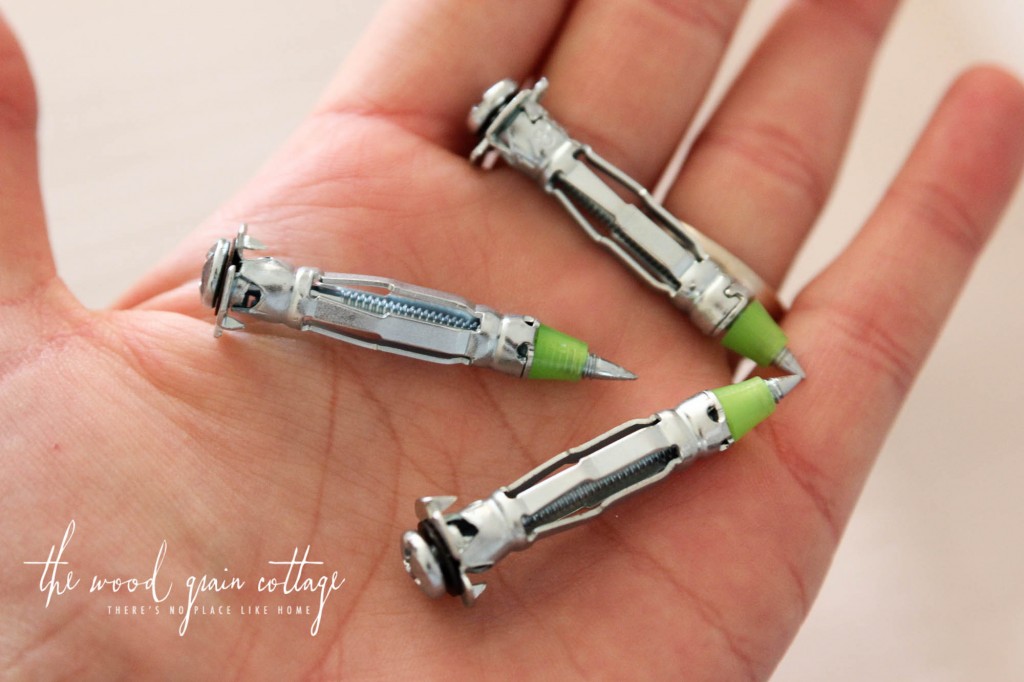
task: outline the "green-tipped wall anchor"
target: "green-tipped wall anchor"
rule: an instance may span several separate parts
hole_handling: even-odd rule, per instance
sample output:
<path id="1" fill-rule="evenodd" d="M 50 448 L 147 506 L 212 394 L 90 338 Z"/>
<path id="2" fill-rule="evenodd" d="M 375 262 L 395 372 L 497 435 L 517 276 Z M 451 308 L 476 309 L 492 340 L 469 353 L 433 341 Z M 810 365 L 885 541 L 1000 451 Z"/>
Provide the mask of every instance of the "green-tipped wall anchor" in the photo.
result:
<path id="1" fill-rule="evenodd" d="M 572 137 L 539 102 L 549 85 L 543 77 L 531 87 L 523 87 L 508 78 L 491 86 L 469 114 L 468 125 L 479 141 L 469 158 L 484 168 L 492 168 L 497 157 L 536 180 L 546 192 L 554 196 L 589 237 L 606 248 L 646 283 L 668 295 L 704 334 L 722 339 L 725 346 L 761 365 L 775 365 L 789 374 L 805 374 L 788 347 L 785 336 L 757 299 L 774 301 L 772 290 L 747 264 L 692 226 L 674 216 L 637 181 L 599 155 L 595 150 Z"/>
<path id="2" fill-rule="evenodd" d="M 634 373 L 588 352 L 587 344 L 542 324 L 532 317 L 503 314 L 448 293 L 383 278 L 360 275 L 325 273 L 309 266 L 296 269 L 274 258 L 243 258 L 243 251 L 265 248 L 247 234 L 244 224 L 233 241 L 220 239 L 209 252 L 201 283 L 201 299 L 217 313 L 216 333 L 245 327 L 239 317 L 284 324 L 303 331 L 311 331 L 357 345 L 437 363 L 479 365 L 524 378 L 570 380 L 585 378 L 608 379 L 636 379 Z"/>
<path id="3" fill-rule="evenodd" d="M 736 385 L 719 388 L 697 394 L 671 410 L 662 411 L 646 419 L 630 421 L 578 447 L 563 452 L 512 483 L 454 513 L 445 513 L 455 497 L 423 497 L 415 504 L 420 521 L 417 530 L 405 533 L 401 541 L 404 566 L 417 585 L 431 598 L 447 594 L 460 597 L 465 605 L 472 605 L 486 585 L 472 582 L 469 577 L 488 570 L 510 552 L 529 548 L 537 539 L 593 518 L 614 503 L 641 490 L 700 457 L 726 449 L 774 411 L 776 404 L 802 380 L 796 375 L 769 379 L 753 378 Z"/>

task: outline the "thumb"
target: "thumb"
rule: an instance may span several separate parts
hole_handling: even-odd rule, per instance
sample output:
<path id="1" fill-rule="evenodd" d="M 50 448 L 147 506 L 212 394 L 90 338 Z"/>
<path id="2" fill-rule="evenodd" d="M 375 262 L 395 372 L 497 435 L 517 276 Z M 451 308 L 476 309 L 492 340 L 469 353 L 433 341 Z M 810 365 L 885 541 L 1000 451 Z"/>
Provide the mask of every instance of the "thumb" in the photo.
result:
<path id="1" fill-rule="evenodd" d="M 24 53 L 6 21 L 0 18 L 0 305 L 18 302 L 30 296 L 35 288 L 50 282 L 55 276 L 54 262 L 48 240 L 39 182 L 36 134 L 37 107 L 34 85 Z"/>

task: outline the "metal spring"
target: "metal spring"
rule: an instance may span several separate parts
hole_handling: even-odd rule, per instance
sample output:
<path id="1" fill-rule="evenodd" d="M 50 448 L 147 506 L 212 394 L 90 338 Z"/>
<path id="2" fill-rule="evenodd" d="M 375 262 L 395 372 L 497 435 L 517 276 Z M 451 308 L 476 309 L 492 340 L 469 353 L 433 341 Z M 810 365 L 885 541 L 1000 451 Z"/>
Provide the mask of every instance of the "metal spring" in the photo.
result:
<path id="1" fill-rule="evenodd" d="M 388 314 L 458 329 L 476 331 L 480 325 L 479 319 L 470 314 L 395 296 L 386 296 L 342 287 L 332 288 L 331 293 L 336 295 L 349 305 L 379 315 Z"/>
<path id="2" fill-rule="evenodd" d="M 679 456 L 678 447 L 673 446 L 649 454 L 627 466 L 598 480 L 581 484 L 543 507 L 536 512 L 522 517 L 522 524 L 528 533 L 540 526 L 565 517 L 569 514 L 584 508 L 597 506 L 600 502 L 638 482 L 662 471 L 669 462 Z"/>
<path id="3" fill-rule="evenodd" d="M 552 179 L 553 184 L 597 217 L 599 221 L 605 225 L 616 239 L 624 244 L 642 263 L 647 269 L 651 271 L 672 287 L 678 288 L 682 285 L 663 264 L 646 251 L 618 226 L 612 214 L 574 186 L 564 181 L 561 175 L 557 175 Z"/>

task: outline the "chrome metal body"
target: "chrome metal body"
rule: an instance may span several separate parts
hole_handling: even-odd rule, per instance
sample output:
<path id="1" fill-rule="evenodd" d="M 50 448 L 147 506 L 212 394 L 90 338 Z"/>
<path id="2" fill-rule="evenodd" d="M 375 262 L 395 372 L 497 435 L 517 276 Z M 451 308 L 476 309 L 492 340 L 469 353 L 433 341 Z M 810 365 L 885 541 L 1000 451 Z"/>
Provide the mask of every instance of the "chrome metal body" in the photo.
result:
<path id="1" fill-rule="evenodd" d="M 748 266 L 695 228 L 675 218 L 644 187 L 582 143 L 572 139 L 539 102 L 548 85 L 544 78 L 531 88 L 521 88 L 512 80 L 503 80 L 491 87 L 469 115 L 469 127 L 481 138 L 471 155 L 471 161 L 489 169 L 499 157 L 536 180 L 547 192 L 555 196 L 590 237 L 608 249 L 651 286 L 666 293 L 706 335 L 722 335 L 754 296 L 760 297 L 770 311 L 780 308 L 768 286 Z"/>
<path id="2" fill-rule="evenodd" d="M 407 570 L 423 591 L 434 598 L 446 593 L 460 597 L 468 607 L 483 590 L 485 585 L 471 583 L 468 575 L 485 571 L 510 552 L 525 549 L 539 539 L 595 517 L 617 501 L 660 480 L 676 468 L 685 466 L 700 456 L 729 448 L 733 441 L 721 405 L 712 392 L 699 393 L 674 409 L 660 412 L 647 419 L 628 422 L 581 446 L 565 451 L 528 473 L 525 477 L 452 515 L 441 515 L 456 499 L 452 497 L 424 497 L 416 503 L 420 527 L 403 535 L 403 558 Z"/>
<path id="3" fill-rule="evenodd" d="M 459 598 L 470 607 L 485 588 L 485 583 L 472 583 L 469 576 L 486 571 L 509 553 L 530 547 L 536 540 L 596 517 L 614 503 L 657 482 L 700 457 L 725 450 L 735 442 L 721 403 L 713 391 L 706 391 L 689 398 L 674 409 L 662 411 L 646 419 L 629 421 L 589 442 L 559 454 L 510 485 L 449 515 L 444 513 L 455 501 L 456 497 L 424 497 L 415 504 L 420 521 L 416 531 L 406 532 L 402 538 L 403 562 L 408 573 L 426 595 L 437 598 L 446 593 Z M 776 404 L 803 380 L 798 374 L 763 380 Z"/>
<path id="4" fill-rule="evenodd" d="M 265 248 L 247 235 L 244 224 L 234 241 L 219 240 L 209 252 L 201 286 L 203 301 L 217 311 L 216 337 L 225 329 L 241 329 L 245 324 L 230 315 L 242 315 L 268 322 L 281 323 L 303 331 L 311 331 L 357 345 L 438 363 L 481 365 L 520 377 L 527 375 L 532 364 L 534 343 L 539 324 L 533 317 L 502 314 L 454 295 L 385 278 L 351 274 L 326 273 L 312 267 L 295 268 L 273 257 L 245 258 L 242 251 Z"/>

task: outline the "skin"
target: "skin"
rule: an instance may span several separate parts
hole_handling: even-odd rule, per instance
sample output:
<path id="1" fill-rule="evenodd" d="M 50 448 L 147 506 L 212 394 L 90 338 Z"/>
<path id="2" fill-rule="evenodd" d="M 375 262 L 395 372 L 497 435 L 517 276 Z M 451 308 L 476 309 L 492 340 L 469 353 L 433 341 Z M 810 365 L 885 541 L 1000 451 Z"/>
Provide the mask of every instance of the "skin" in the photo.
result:
<path id="1" fill-rule="evenodd" d="M 535 0 L 511 3 L 394 0 L 384 10 L 313 113 L 264 171 L 108 310 L 85 310 L 55 275 L 37 179 L 34 90 L 20 50 L 7 28 L 0 37 L 0 480 L 0 675 L 30 678 L 71 677 L 476 677 L 488 672 L 528 677 L 623 677 L 640 669 L 651 679 L 765 679 L 776 666 L 810 607 L 871 464 L 967 275 L 1017 181 L 1024 155 L 1024 88 L 994 67 L 973 69 L 954 82 L 888 191 L 854 242 L 799 294 L 782 323 L 810 378 L 729 454 L 704 461 L 591 523 L 513 556 L 483 577 L 491 585 L 474 610 L 422 597 L 402 571 L 397 539 L 416 522 L 411 503 L 424 494 L 457 494 L 464 505 L 566 448 L 730 380 L 731 362 L 715 342 L 698 336 L 681 314 L 586 239 L 554 202 L 511 169 L 482 173 L 464 161 L 472 142 L 462 123 L 469 106 L 497 78 L 546 74 L 553 84 L 545 104 L 572 133 L 651 187 L 699 103 L 742 7 L 736 0 L 657 2 Z M 887 0 L 795 2 L 783 13 L 699 139 L 665 202 L 776 283 L 783 277 L 830 191 L 875 49 L 896 3 Z M 507 311 L 535 314 L 641 375 L 632 384 L 521 382 L 483 370 L 420 363 L 258 324 L 215 341 L 195 288 L 204 250 L 242 221 L 283 260 L 340 271 L 374 273 L 460 293 Z M 240 577 L 246 590 L 202 595 L 196 604 L 314 604 L 316 597 L 258 594 L 254 585 L 299 548 L 347 581 L 328 601 L 317 636 L 309 635 L 310 617 L 194 616 L 185 637 L 178 636 L 179 616 L 108 616 L 107 604 L 154 604 L 148 592 L 89 594 L 91 576 L 148 578 L 163 540 L 168 546 L 157 584 L 173 589 L 164 605 L 186 601 L 188 576 Z M 39 565 L 73 518 L 77 529 L 62 557 L 82 584 L 44 606 Z"/>

